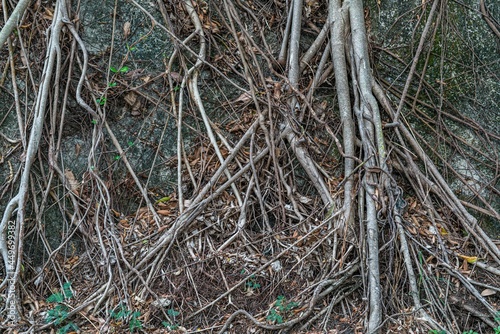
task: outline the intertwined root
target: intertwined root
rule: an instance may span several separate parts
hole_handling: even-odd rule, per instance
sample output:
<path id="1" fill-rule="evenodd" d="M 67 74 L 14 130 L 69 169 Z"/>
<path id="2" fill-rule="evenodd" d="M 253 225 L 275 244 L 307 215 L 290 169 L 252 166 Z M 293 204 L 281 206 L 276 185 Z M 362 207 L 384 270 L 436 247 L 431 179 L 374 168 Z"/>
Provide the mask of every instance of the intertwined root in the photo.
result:
<path id="1" fill-rule="evenodd" d="M 14 269 L 5 271 L 3 285 L 18 288 L 5 301 L 16 309 L 15 320 L 27 312 L 20 303 L 19 287 L 24 286 L 24 294 L 37 301 L 37 294 L 28 287 L 71 281 L 76 298 L 67 302 L 73 307 L 65 317 L 101 329 L 109 325 L 117 306 L 140 310 L 143 322 L 156 329 L 166 317 L 169 329 L 178 326 L 180 312 L 183 327 L 241 332 L 248 325 L 265 330 L 303 331 L 313 327 L 326 330 L 349 326 L 371 334 L 396 327 L 456 331 L 464 326 L 455 312 L 467 312 L 493 328 L 497 310 L 483 288 L 496 291 L 500 251 L 465 207 L 473 208 L 498 219 L 498 213 L 478 194 L 486 209 L 458 199 L 437 167 L 444 161 L 406 122 L 404 105 L 408 100 L 425 41 L 440 11 L 437 0 L 432 5 L 402 92 L 391 91 L 392 103 L 386 93 L 394 88 L 373 76 L 365 25 L 365 14 L 361 0 L 320 2 L 294 0 L 286 4 L 220 0 L 216 4 L 187 0 L 158 4 L 164 24 L 133 0 L 129 1 L 151 21 L 154 28 L 166 31 L 175 47 L 158 79 L 165 79 L 168 100 L 142 88 L 126 88 L 172 111 L 177 129 L 177 191 L 155 201 L 151 199 L 151 185 L 141 179 L 106 117 L 107 111 L 103 100 L 89 80 L 89 57 L 63 0 L 55 3 L 44 65 L 31 118 L 21 115 L 19 97 L 15 92 L 22 143 L 17 151 L 25 157 L 9 186 L 13 190 L 0 225 L 3 236 L 0 246 L 6 269 L 11 263 L 7 236 L 11 225 L 15 228 Z M 54 121 L 64 116 L 69 92 L 93 123 L 87 172 L 82 182 L 60 162 L 63 123 Z M 68 231 L 57 249 L 50 248 L 42 224 L 26 225 L 28 203 L 36 203 L 38 220 L 47 209 L 52 198 L 60 203 Z M 111 146 L 127 170 L 128 185 L 142 206 L 132 213 L 119 208 L 115 196 L 120 188 L 107 173 L 102 151 Z M 23 258 L 23 237 L 35 233 L 43 241 L 48 260 L 39 268 L 30 268 Z M 32 170 L 35 159 L 48 153 L 49 174 L 39 180 Z M 78 235 L 86 249 L 70 255 L 65 247 Z M 210 90 L 228 96 L 213 109 L 214 101 L 206 101 Z M 40 314 L 36 313 L 33 328 L 38 331 L 53 324 L 40 325 Z M 207 72 L 221 85 L 214 87 L 201 76 Z M 475 127 L 476 134 L 489 140 L 491 133 Z M 186 129 L 194 129 L 199 139 L 185 138 Z M 40 156 L 40 141 L 48 142 L 48 150 Z M 154 164 L 140 175 L 151 175 L 159 166 Z M 58 198 L 52 189 L 59 184 L 64 190 Z M 31 121 L 29 134 L 24 130 L 24 119 Z M 71 80 L 72 71 L 79 73 L 79 80 Z M 495 155 L 486 165 L 499 163 Z M 482 284 L 472 278 L 479 271 Z M 269 36 L 281 38 L 281 47 Z M 442 118 L 437 125 L 448 131 Z M 313 39 L 306 26 L 317 32 Z M 319 94 L 323 86 L 327 91 L 326 97 Z M 313 22 L 324 24 L 321 30 Z M 310 41 L 306 51 L 300 49 Z"/>

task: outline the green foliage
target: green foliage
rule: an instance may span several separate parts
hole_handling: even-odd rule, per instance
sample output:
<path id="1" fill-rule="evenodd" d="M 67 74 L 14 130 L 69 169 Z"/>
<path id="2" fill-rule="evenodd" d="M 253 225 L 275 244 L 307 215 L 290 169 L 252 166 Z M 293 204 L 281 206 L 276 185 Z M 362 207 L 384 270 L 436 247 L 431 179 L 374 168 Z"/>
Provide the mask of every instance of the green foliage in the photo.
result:
<path id="1" fill-rule="evenodd" d="M 170 330 L 176 330 L 180 327 L 178 325 L 174 324 L 170 324 L 169 322 L 163 321 L 162 320 L 162 325 L 166 328 L 168 328 Z"/>
<path id="2" fill-rule="evenodd" d="M 98 98 L 96 101 L 99 105 L 104 106 L 106 103 L 107 99 L 104 97 L 102 98 Z"/>
<path id="3" fill-rule="evenodd" d="M 132 52 L 137 50 L 137 47 L 133 46 L 130 46 L 127 42 L 127 45 L 126 46 L 128 51 Z"/>
<path id="4" fill-rule="evenodd" d="M 114 73 L 119 73 L 117 74 L 121 73 L 124 74 L 122 73 L 127 73 L 129 70 L 130 69 L 126 66 L 124 66 L 118 69 L 114 67 L 110 67 L 110 71 Z"/>
<path id="5" fill-rule="evenodd" d="M 112 88 L 117 86 L 117 83 L 115 82 L 110 82 L 108 85 L 108 87 Z"/>
<path id="6" fill-rule="evenodd" d="M 56 303 L 55 307 L 48 310 L 45 321 L 48 323 L 53 323 L 57 326 L 62 325 L 69 316 L 68 307 L 62 303 L 67 300 L 73 297 L 73 293 L 71 289 L 71 282 L 67 282 L 63 284 L 62 291 L 54 293 L 47 298 L 47 303 Z M 57 334 L 65 334 L 71 331 L 78 331 L 78 327 L 75 323 L 70 322 L 58 329 Z"/>
<path id="7" fill-rule="evenodd" d="M 172 308 L 171 308 L 167 310 L 167 314 L 168 316 L 173 318 L 173 321 L 174 323 L 170 323 L 165 321 L 162 322 L 162 325 L 170 330 L 175 330 L 179 328 L 179 325 L 175 324 L 175 318 L 176 317 L 181 313 Z"/>
<path id="8" fill-rule="evenodd" d="M 497 311 L 495 315 L 494 320 L 498 323 L 500 323 L 500 311 Z M 493 329 L 494 330 L 494 334 L 500 334 L 500 326 L 498 326 Z"/>
<path id="9" fill-rule="evenodd" d="M 49 323 L 54 322 L 55 325 L 60 325 L 68 316 L 68 308 L 64 305 L 57 304 L 53 309 L 48 310 L 46 318 L 46 322 Z"/>
<path id="10" fill-rule="evenodd" d="M 110 311 L 110 315 L 113 319 L 118 320 L 123 320 L 127 318 L 130 314 L 132 312 L 128 310 L 125 305 L 121 304 L 116 308 L 118 309 Z"/>
<path id="11" fill-rule="evenodd" d="M 66 300 L 73 297 L 73 293 L 71 289 L 71 283 L 69 282 L 67 282 L 63 284 L 63 292 Z"/>
<path id="12" fill-rule="evenodd" d="M 278 296 L 273 308 L 269 312 L 268 316 L 266 318 L 269 322 L 278 324 L 282 324 L 284 321 L 284 316 L 299 305 L 297 302 L 287 302 L 283 295 Z"/>
<path id="13" fill-rule="evenodd" d="M 111 317 L 116 320 L 126 320 L 130 315 L 131 317 L 129 323 L 129 328 L 130 332 L 134 332 L 136 330 L 142 329 L 142 324 L 141 320 L 137 319 L 141 316 L 141 313 L 138 311 L 133 312 L 127 309 L 126 305 L 122 304 L 120 304 L 116 309 L 111 311 L 110 314 Z"/>
<path id="14" fill-rule="evenodd" d="M 479 334 L 477 332 L 472 330 L 468 330 L 468 331 L 463 332 L 463 334 Z"/>
<path id="15" fill-rule="evenodd" d="M 276 300 L 275 306 L 279 311 L 283 312 L 287 312 L 297 307 L 298 305 L 298 303 L 294 302 L 286 302 L 286 298 L 283 296 L 281 295 L 277 297 L 277 302 Z"/>
<path id="16" fill-rule="evenodd" d="M 77 326 L 73 323 L 69 323 L 59 329 L 57 332 L 57 334 L 65 334 L 69 332 L 76 331 L 80 330 L 79 329 L 78 326 Z"/>
<path id="17" fill-rule="evenodd" d="M 137 329 L 142 329 L 142 323 L 138 318 L 140 317 L 141 313 L 138 311 L 137 311 L 133 313 L 131 319 L 129 323 L 129 326 L 130 332 L 134 332 Z"/>
<path id="18" fill-rule="evenodd" d="M 53 293 L 46 301 L 49 303 L 60 303 L 64 301 L 64 298 L 62 293 L 58 292 L 57 293 Z"/>
<path id="19" fill-rule="evenodd" d="M 175 319 L 175 317 L 179 315 L 181 313 L 177 311 L 176 310 L 172 308 L 167 310 L 167 314 Z"/>
<path id="20" fill-rule="evenodd" d="M 431 330 L 430 329 L 429 334 L 446 334 L 446 331 L 442 330 Z"/>
<path id="21" fill-rule="evenodd" d="M 269 322 L 278 324 L 282 324 L 284 321 L 283 322 L 283 317 L 279 314 L 278 313 L 275 309 L 271 309 L 268 316 L 266 318 Z"/>
<path id="22" fill-rule="evenodd" d="M 246 288 L 249 290 L 255 290 L 260 288 L 261 286 L 257 281 L 255 277 L 255 275 L 251 275 L 249 279 L 246 283 Z"/>

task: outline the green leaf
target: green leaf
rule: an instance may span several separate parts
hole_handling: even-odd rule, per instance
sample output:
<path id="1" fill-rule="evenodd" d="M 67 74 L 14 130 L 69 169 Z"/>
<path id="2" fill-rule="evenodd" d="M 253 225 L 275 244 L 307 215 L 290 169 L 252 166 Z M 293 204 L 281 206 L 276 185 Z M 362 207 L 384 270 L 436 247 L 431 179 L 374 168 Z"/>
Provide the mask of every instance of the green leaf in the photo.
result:
<path id="1" fill-rule="evenodd" d="M 110 67 L 110 71 L 114 73 L 117 73 L 119 71 L 114 67 Z"/>
<path id="2" fill-rule="evenodd" d="M 59 303 L 63 302 L 64 298 L 62 294 L 59 292 L 57 292 L 48 297 L 47 300 L 48 303 Z"/>
<path id="3" fill-rule="evenodd" d="M 168 315 L 174 317 L 174 318 L 180 314 L 181 313 L 175 310 L 176 309 L 170 308 L 172 309 L 168 309 L 167 312 Z"/>
<path id="4" fill-rule="evenodd" d="M 46 322 L 49 323 L 54 322 L 54 324 L 58 325 L 62 323 L 68 316 L 67 307 L 63 305 L 57 305 L 55 308 L 47 311 Z"/>
<path id="5" fill-rule="evenodd" d="M 68 299 L 73 297 L 73 293 L 71 289 L 71 283 L 69 282 L 67 282 L 63 284 L 63 291 L 65 299 Z"/>
<path id="6" fill-rule="evenodd" d="M 171 197 L 172 196 L 165 196 L 167 197 L 163 197 L 157 200 L 156 203 L 162 203 L 170 201 Z"/>
<path id="7" fill-rule="evenodd" d="M 277 313 L 273 308 L 270 312 L 270 313 L 266 318 L 269 322 L 273 323 L 282 324 L 283 322 L 283 317 Z"/>
<path id="8" fill-rule="evenodd" d="M 118 320 L 126 318 L 132 312 L 128 310 L 127 310 L 126 306 L 122 305 L 119 305 L 116 311 L 112 310 L 110 313 L 111 317 L 115 319 L 116 320 Z"/>
<path id="9" fill-rule="evenodd" d="M 117 86 L 117 83 L 115 82 L 110 82 L 108 85 L 108 87 L 112 88 Z"/>
<path id="10" fill-rule="evenodd" d="M 78 331 L 79 329 L 77 325 L 73 323 L 70 323 L 60 328 L 57 332 L 59 334 L 65 334 L 71 331 Z"/>
<path id="11" fill-rule="evenodd" d="M 162 320 L 162 325 L 166 328 L 168 328 L 170 330 L 175 330 L 179 328 L 179 326 L 175 324 L 170 324 L 169 322 L 163 321 Z"/>
<path id="12" fill-rule="evenodd" d="M 122 73 L 125 73 L 129 71 L 129 68 L 126 66 L 123 67 L 119 69 L 121 70 L 118 70 Z"/>

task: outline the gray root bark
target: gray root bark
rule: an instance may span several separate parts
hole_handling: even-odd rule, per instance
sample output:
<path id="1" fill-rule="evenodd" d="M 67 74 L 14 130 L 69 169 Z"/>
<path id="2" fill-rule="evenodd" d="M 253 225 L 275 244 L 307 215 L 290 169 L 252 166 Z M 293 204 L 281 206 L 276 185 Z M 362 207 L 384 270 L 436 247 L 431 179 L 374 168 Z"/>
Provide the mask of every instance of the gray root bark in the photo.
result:
<path id="1" fill-rule="evenodd" d="M 354 124 L 352 116 L 351 98 L 349 91 L 349 85 L 347 71 L 345 38 L 346 34 L 345 28 L 348 24 L 347 7 L 341 7 L 341 0 L 331 0 L 329 4 L 328 22 L 330 26 L 331 40 L 330 45 L 335 75 L 336 89 L 340 114 L 342 123 L 344 159 L 344 175 L 346 179 L 344 185 L 344 206 L 345 218 L 344 225 L 338 226 L 340 231 L 347 231 L 346 235 L 349 236 L 349 231 L 352 231 L 354 222 L 352 211 L 352 203 L 353 181 L 351 175 L 353 173 L 355 162 L 353 158 L 355 154 L 355 147 Z"/>
<path id="2" fill-rule="evenodd" d="M 15 29 L 19 22 L 27 7 L 31 1 L 29 0 L 20 0 L 12 13 L 9 18 L 0 32 L 0 47 L 3 47 L 8 38 L 14 29 Z M 8 10 L 5 7 L 4 10 Z"/>
<path id="3" fill-rule="evenodd" d="M 59 40 L 64 21 L 67 17 L 67 12 L 64 1 L 57 1 L 54 13 L 46 60 L 43 72 L 43 80 L 38 91 L 34 114 L 33 123 L 27 148 L 25 155 L 24 168 L 21 177 L 19 189 L 16 195 L 10 200 L 4 213 L 2 219 L 0 226 L 0 250 L 4 259 L 6 274 L 2 285 L 9 283 L 9 292 L 7 295 L 6 305 L 8 305 L 9 319 L 14 322 L 18 321 L 20 317 L 19 295 L 17 290 L 19 274 L 22 266 L 22 244 L 23 226 L 26 200 L 29 187 L 30 171 L 35 160 L 41 138 L 46 109 L 49 103 L 48 98 L 51 87 L 51 81 L 53 74 L 56 61 L 60 56 L 59 49 Z M 17 209 L 17 213 L 16 222 L 12 221 L 13 212 Z M 14 243 L 10 235 L 14 235 Z M 14 225 L 13 230 L 9 227 Z"/>
<path id="4" fill-rule="evenodd" d="M 352 74 L 356 98 L 355 108 L 358 120 L 359 131 L 361 136 L 366 164 L 365 174 L 363 178 L 363 184 L 366 194 L 366 205 L 368 265 L 369 316 L 368 333 L 378 333 L 382 317 L 381 304 L 378 231 L 377 202 L 383 201 L 384 186 L 387 182 L 387 172 L 385 146 L 380 115 L 377 102 L 371 90 L 372 77 L 368 54 L 363 5 L 361 0 L 351 0 L 349 9 L 352 41 Z M 390 191 L 386 185 L 385 190 Z"/>

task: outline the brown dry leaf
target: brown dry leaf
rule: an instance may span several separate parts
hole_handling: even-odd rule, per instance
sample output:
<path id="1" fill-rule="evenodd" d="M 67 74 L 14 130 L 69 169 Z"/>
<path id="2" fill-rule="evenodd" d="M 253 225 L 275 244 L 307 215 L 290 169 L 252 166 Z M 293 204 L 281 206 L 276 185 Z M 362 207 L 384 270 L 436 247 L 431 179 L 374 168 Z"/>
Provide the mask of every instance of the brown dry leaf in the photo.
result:
<path id="1" fill-rule="evenodd" d="M 250 93 L 244 92 L 246 93 L 241 94 L 236 100 L 232 101 L 232 103 L 236 103 L 241 102 L 245 103 L 251 101 L 252 97 L 251 97 Z"/>
<path id="2" fill-rule="evenodd" d="M 119 221 L 119 225 L 120 225 L 125 228 L 129 228 L 130 226 L 130 225 L 127 219 L 123 219 Z"/>
<path id="3" fill-rule="evenodd" d="M 274 98 L 278 100 L 281 97 L 282 89 L 281 83 L 277 82 L 276 82 L 274 86 L 273 95 Z"/>
<path id="4" fill-rule="evenodd" d="M 45 8 L 45 11 L 43 15 L 43 18 L 49 20 L 53 20 L 53 11 L 49 10 L 51 9 Z"/>
<path id="5" fill-rule="evenodd" d="M 170 76 L 174 81 L 178 83 L 182 82 L 182 76 L 177 72 L 170 72 Z"/>
<path id="6" fill-rule="evenodd" d="M 160 215 L 167 216 L 171 214 L 171 211 L 169 210 L 159 210 L 156 212 Z"/>
<path id="7" fill-rule="evenodd" d="M 137 101 L 137 94 L 136 94 L 133 92 L 129 92 L 129 93 L 125 95 L 124 99 L 130 106 L 134 106 Z"/>
<path id="8" fill-rule="evenodd" d="M 68 188 L 69 190 L 78 195 L 78 190 L 80 186 L 79 182 L 76 179 L 72 171 L 68 169 L 66 169 L 64 174 L 65 174 L 66 179 Z"/>
<path id="9" fill-rule="evenodd" d="M 131 23 L 128 21 L 124 23 L 123 27 L 124 39 L 127 39 L 130 34 L 131 30 Z"/>
<path id="10" fill-rule="evenodd" d="M 488 296 L 496 294 L 496 291 L 491 289 L 486 289 L 481 292 L 481 296 Z"/>
<path id="11" fill-rule="evenodd" d="M 78 157 L 81 151 L 81 145 L 77 143 L 75 145 L 75 155 Z"/>
<path id="12" fill-rule="evenodd" d="M 219 22 L 212 20 L 208 20 L 207 22 L 203 24 L 203 29 L 204 27 L 207 31 L 208 30 L 213 33 L 219 33 L 220 31 L 220 26 L 221 26 Z"/>

